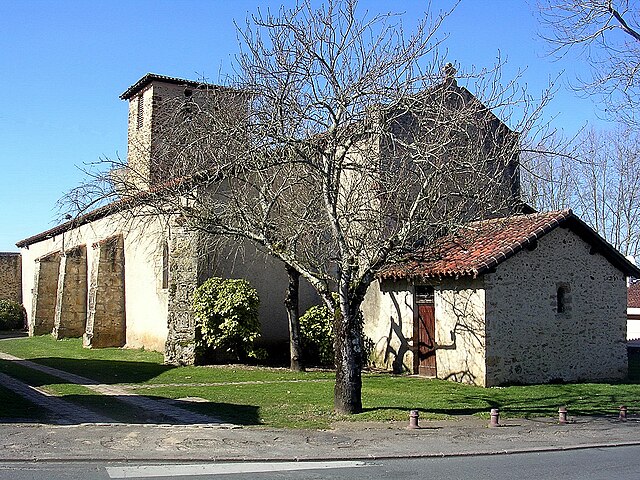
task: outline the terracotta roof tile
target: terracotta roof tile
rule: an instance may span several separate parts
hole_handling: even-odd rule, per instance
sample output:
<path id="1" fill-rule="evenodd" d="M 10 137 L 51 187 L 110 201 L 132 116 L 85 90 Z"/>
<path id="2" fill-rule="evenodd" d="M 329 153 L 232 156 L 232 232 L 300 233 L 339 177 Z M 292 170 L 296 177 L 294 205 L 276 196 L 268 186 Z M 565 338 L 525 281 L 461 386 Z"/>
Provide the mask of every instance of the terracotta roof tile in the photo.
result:
<path id="1" fill-rule="evenodd" d="M 456 234 L 442 237 L 431 245 L 407 256 L 405 260 L 385 267 L 379 272 L 378 277 L 384 279 L 418 279 L 471 276 L 475 277 L 486 272 L 528 246 L 534 246 L 538 239 L 559 226 L 565 223 L 587 242 L 593 245 L 594 252 L 600 252 L 613 264 L 628 275 L 638 274 L 638 269 L 627 261 L 623 256 L 569 210 L 558 211 L 514 216 L 474 222 L 459 230 Z"/>
<path id="2" fill-rule="evenodd" d="M 630 284 L 627 291 L 627 298 L 628 302 L 627 303 L 628 307 L 635 308 L 640 308 L 640 279 Z"/>

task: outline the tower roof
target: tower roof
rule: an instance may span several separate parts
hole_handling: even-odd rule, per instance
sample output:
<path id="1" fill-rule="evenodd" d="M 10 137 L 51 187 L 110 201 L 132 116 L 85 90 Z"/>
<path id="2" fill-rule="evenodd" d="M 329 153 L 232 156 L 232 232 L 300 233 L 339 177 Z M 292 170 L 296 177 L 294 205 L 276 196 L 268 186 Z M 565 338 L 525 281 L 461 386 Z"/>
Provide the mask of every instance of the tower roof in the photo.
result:
<path id="1" fill-rule="evenodd" d="M 120 99 L 127 100 L 136 95 L 141 90 L 149 84 L 154 81 L 198 88 L 204 88 L 202 87 L 220 89 L 226 88 L 219 86 L 202 82 L 155 74 L 151 73 L 147 73 L 135 83 L 128 88 L 125 92 L 120 95 Z"/>

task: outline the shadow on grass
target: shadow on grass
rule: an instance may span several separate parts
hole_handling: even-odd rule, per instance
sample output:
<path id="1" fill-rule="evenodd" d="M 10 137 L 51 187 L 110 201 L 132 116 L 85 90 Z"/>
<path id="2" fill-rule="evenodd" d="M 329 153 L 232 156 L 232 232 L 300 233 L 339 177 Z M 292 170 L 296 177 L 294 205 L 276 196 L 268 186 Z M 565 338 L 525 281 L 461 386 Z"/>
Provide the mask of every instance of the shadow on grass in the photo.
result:
<path id="1" fill-rule="evenodd" d="M 23 330 L 0 330 L 0 340 L 7 339 L 19 338 L 23 338 L 28 337 L 28 332 L 27 332 Z"/>
<path id="2" fill-rule="evenodd" d="M 28 361 L 50 367 L 90 379 L 96 383 L 105 384 L 132 383 L 144 383 L 166 372 L 179 367 L 149 362 L 128 361 L 95 359 L 79 359 L 52 357 L 34 358 Z M 11 363 L 21 365 L 22 361 L 16 360 Z"/>
<path id="3" fill-rule="evenodd" d="M 422 414 L 430 414 L 448 416 L 461 416 L 472 415 L 484 412 L 488 412 L 491 408 L 500 408 L 497 405 L 485 408 L 450 408 L 446 409 L 442 408 L 416 407 L 414 408 L 393 406 L 395 407 L 383 407 L 385 406 L 367 408 L 363 408 L 362 413 L 376 412 L 381 411 L 396 411 L 409 413 L 412 410 L 417 410 Z"/>
<path id="4" fill-rule="evenodd" d="M 471 415 L 479 415 L 488 416 L 491 409 L 497 408 L 507 416 L 527 418 L 557 416 L 560 407 L 567 407 L 571 416 L 618 416 L 620 405 L 626 405 L 629 412 L 635 414 L 640 412 L 640 402 L 638 385 L 626 381 L 626 383 L 574 383 L 559 385 L 535 385 L 480 389 L 475 387 L 463 388 L 450 391 L 444 389 L 441 393 L 429 392 L 423 397 L 415 395 L 401 403 L 391 402 L 365 408 L 364 413 L 389 411 L 404 412 L 408 414 L 410 410 L 417 410 L 422 414 L 462 416 Z"/>
<path id="5" fill-rule="evenodd" d="M 126 398 L 118 396 L 90 395 L 73 394 L 56 397 L 63 401 L 91 411 L 116 423 L 141 424 L 190 425 L 204 423 L 220 423 L 242 425 L 261 425 L 259 407 L 255 406 L 213 402 L 196 403 L 182 400 L 172 400 L 161 397 L 145 397 L 157 402 L 156 408 L 146 409 L 128 402 Z M 33 423 L 69 425 L 83 423 L 85 421 L 55 410 L 50 410 L 23 398 L 18 394 L 0 387 L 0 399 L 4 405 L 0 415 L 0 423 Z M 175 416 L 183 412 L 176 412 L 175 407 L 188 412 L 192 412 L 208 418 L 196 422 Z"/>
<path id="6" fill-rule="evenodd" d="M 3 405 L 0 409 L 0 423 L 46 423 L 50 421 L 50 416 L 47 411 L 41 408 L 37 405 L 25 399 L 15 392 L 0 385 L 0 405 Z"/>
<path id="7" fill-rule="evenodd" d="M 32 368 L 20 360 L 12 361 L 0 360 L 0 371 L 22 382 L 35 387 L 55 385 L 59 392 L 68 390 L 56 398 L 85 408 L 117 422 L 149 424 L 147 423 L 185 425 L 190 423 L 172 415 L 166 415 L 161 412 L 176 407 L 212 418 L 209 423 L 230 423 L 242 425 L 260 425 L 259 406 L 202 401 L 198 402 L 148 395 L 142 396 L 158 403 L 148 408 L 125 401 L 131 396 L 124 397 L 105 395 L 95 393 L 82 394 L 74 393 L 73 389 L 83 388 L 70 380 L 56 374 L 43 372 Z M 89 379 L 84 385 L 127 383 L 142 383 L 176 367 L 147 362 L 54 358 L 36 358 L 29 361 Z M 24 399 L 17 393 L 5 388 L 0 388 L 0 401 L 4 406 L 0 415 L 0 422 L 51 423 L 73 424 L 78 422 L 71 418 L 63 418 L 55 411 L 51 411 L 39 406 L 37 401 L 33 402 Z M 36 391 L 31 393 L 36 399 L 45 395 Z"/>
<path id="8" fill-rule="evenodd" d="M 194 402 L 168 399 L 163 397 L 145 396 L 145 398 L 157 402 L 157 408 L 153 411 L 128 403 L 124 397 L 116 396 L 86 395 L 67 395 L 62 398 L 68 402 L 82 406 L 97 413 L 108 417 L 117 422 L 137 424 L 192 425 L 202 423 L 176 418 L 174 406 L 182 410 L 200 415 L 209 419 L 202 419 L 206 423 L 224 423 L 240 425 L 261 425 L 258 406 L 211 402 Z M 167 414 L 161 412 L 166 409 Z"/>

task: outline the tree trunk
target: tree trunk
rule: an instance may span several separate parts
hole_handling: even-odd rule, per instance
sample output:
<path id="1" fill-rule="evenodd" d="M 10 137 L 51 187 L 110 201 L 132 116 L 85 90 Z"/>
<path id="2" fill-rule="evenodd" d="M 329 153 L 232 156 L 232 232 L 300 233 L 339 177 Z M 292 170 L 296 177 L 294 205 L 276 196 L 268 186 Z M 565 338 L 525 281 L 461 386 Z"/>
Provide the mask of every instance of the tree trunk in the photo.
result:
<path id="1" fill-rule="evenodd" d="M 299 280 L 300 274 L 292 266 L 286 265 L 289 280 L 287 292 L 285 300 L 289 324 L 290 350 L 290 369 L 293 371 L 304 371 L 304 366 L 302 362 L 302 355 L 300 343 L 299 305 Z"/>
<path id="2" fill-rule="evenodd" d="M 362 334 L 357 308 L 355 313 L 349 308 L 340 308 L 336 314 L 334 330 L 335 334 L 335 342 L 336 380 L 334 392 L 334 408 L 336 413 L 349 414 L 361 413 L 362 409 L 362 399 L 361 395 L 362 385 L 361 371 L 362 367 Z M 343 314 L 345 309 L 348 315 Z"/>

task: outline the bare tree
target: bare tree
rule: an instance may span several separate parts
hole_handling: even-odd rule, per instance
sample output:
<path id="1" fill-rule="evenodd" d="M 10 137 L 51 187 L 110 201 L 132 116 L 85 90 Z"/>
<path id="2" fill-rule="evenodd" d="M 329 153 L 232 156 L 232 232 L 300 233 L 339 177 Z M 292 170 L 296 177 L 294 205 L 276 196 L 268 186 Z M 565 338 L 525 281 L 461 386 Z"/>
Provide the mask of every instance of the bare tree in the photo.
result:
<path id="1" fill-rule="evenodd" d="M 296 371 L 304 371 L 304 365 L 302 349 L 300 340 L 299 283 L 300 273 L 294 268 L 288 265 L 286 267 L 289 280 L 285 300 L 285 305 L 287 309 L 287 313 L 289 324 L 290 365 L 291 370 Z"/>
<path id="2" fill-rule="evenodd" d="M 577 168 L 578 180 L 576 187 L 576 196 L 578 200 L 576 209 L 584 219 L 625 255 L 637 255 L 640 251 L 640 156 L 640 140 L 637 131 L 628 128 L 623 130 L 598 132 L 592 129 L 584 133 L 580 146 L 579 157 L 580 161 Z"/>
<path id="3" fill-rule="evenodd" d="M 574 140 L 573 145 L 560 154 L 529 155 L 523 158 L 523 183 L 524 199 L 535 208 L 542 210 L 552 210 L 571 208 L 623 254 L 637 256 L 640 252 L 640 154 L 640 137 L 635 129 L 628 127 L 620 127 L 615 130 L 598 131 L 592 128 L 583 131 Z"/>
<path id="4" fill-rule="evenodd" d="M 522 152 L 520 157 L 521 169 L 521 180 L 523 201 L 534 209 L 541 211 L 552 211 L 572 208 L 576 202 L 576 169 L 577 159 L 570 143 L 555 132 L 548 138 L 544 139 L 545 146 L 539 145 L 535 149 Z"/>
<path id="5" fill-rule="evenodd" d="M 603 100 L 605 111 L 608 117 L 619 120 L 626 124 L 637 124 L 637 113 L 640 100 L 640 81 L 639 70 L 640 54 L 639 3 L 633 0 L 539 0 L 539 8 L 541 20 L 544 27 L 543 37 L 551 43 L 553 55 L 563 56 L 576 50 L 591 65 L 592 78 L 582 78 L 576 89 L 589 95 L 596 94 Z"/>
<path id="6" fill-rule="evenodd" d="M 602 100 L 606 118 L 618 121 L 618 126 L 607 132 L 598 132 L 592 129 L 581 132 L 575 144 L 575 151 L 564 157 L 548 158 L 538 165 L 532 165 L 533 175 L 529 177 L 537 187 L 547 191 L 561 189 L 563 193 L 563 205 L 569 205 L 603 236 L 622 252 L 629 255 L 638 255 L 639 226 L 636 220 L 638 211 L 638 116 L 640 101 L 640 54 L 639 3 L 632 0 L 541 0 L 539 4 L 544 31 L 543 35 L 553 47 L 552 53 L 561 56 L 576 51 L 591 65 L 591 77 L 580 81 L 574 89 L 587 95 L 594 95 Z M 548 199 L 539 199 L 546 208 L 553 204 Z"/>
<path id="7" fill-rule="evenodd" d="M 293 9 L 253 16 L 239 32 L 242 48 L 235 76 L 223 95 L 209 95 L 207 86 L 178 101 L 159 130 L 161 144 L 153 158 L 163 183 L 141 195 L 134 166 L 128 161 L 120 175 L 111 176 L 115 191 L 178 217 L 183 226 L 206 233 L 211 238 L 242 238 L 281 261 L 312 285 L 335 317 L 336 378 L 334 404 L 337 412 L 352 413 L 362 411 L 361 372 L 364 360 L 360 306 L 379 269 L 388 262 L 398 260 L 409 251 L 473 220 L 514 213 L 519 207 L 518 154 L 534 126 L 539 107 L 512 82 L 502 86 L 499 68 L 457 76 L 454 66 L 439 59 L 437 31 L 446 14 L 426 17 L 411 35 L 405 36 L 398 15 L 359 16 L 355 0 L 329 0 L 317 10 L 306 0 Z M 494 108 L 506 122 L 513 121 L 510 129 L 491 112 Z M 477 95 L 457 84 L 464 79 Z"/>

